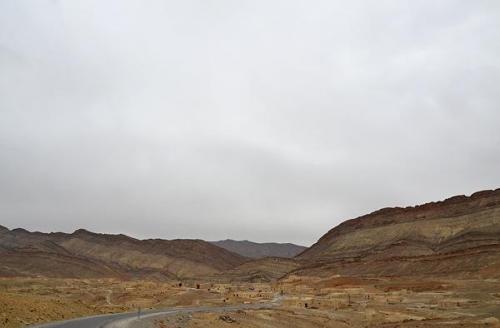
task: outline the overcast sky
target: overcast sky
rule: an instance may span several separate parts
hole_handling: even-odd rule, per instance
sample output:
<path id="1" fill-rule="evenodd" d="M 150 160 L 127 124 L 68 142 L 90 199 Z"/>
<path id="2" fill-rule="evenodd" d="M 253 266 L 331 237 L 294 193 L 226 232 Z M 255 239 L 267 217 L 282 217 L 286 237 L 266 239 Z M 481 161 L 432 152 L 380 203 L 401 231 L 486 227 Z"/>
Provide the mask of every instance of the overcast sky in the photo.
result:
<path id="1" fill-rule="evenodd" d="M 223 239 L 227 238 L 311 244 L 339 222 L 388 206 L 406 206 L 500 186 L 500 1 L 434 1 L 268 1 L 208 1 L 1 0 L 0 5 L 0 225 L 44 231 L 72 231 L 78 228 L 111 233 L 125 233 L 138 237 Z"/>

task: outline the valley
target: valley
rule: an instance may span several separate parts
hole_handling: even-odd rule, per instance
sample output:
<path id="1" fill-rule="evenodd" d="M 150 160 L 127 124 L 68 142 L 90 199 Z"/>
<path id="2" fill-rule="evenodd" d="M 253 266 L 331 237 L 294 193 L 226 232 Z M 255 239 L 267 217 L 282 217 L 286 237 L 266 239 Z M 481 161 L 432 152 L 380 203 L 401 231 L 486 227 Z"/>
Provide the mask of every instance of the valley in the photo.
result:
<path id="1" fill-rule="evenodd" d="M 0 229 L 0 327 L 15 328 L 87 316 L 142 311 L 141 319 L 129 315 L 125 321 L 112 321 L 113 325 L 120 328 L 269 327 L 500 327 L 500 190 L 496 189 L 413 207 L 383 209 L 343 223 L 329 231 L 312 246 L 294 257 L 271 257 L 249 258 L 200 240 L 139 240 L 123 235 L 106 235 L 80 230 L 71 234 L 30 232 L 22 229 Z"/>
<path id="2" fill-rule="evenodd" d="M 405 279 L 332 277 L 324 279 L 319 278 L 291 276 L 285 279 L 271 283 L 233 283 L 229 284 L 203 283 L 198 290 L 196 283 L 192 286 L 144 281 L 93 280 L 13 279 L 1 280 L 0 303 L 3 310 L 0 319 L 3 327 L 21 327 L 39 323 L 64 320 L 84 316 L 113 313 L 134 312 L 140 307 L 143 314 L 143 319 L 127 322 L 127 328 L 203 327 L 384 327 L 498 327 L 500 314 L 500 282 L 496 279 L 481 280 L 467 279 Z M 147 317 L 147 313 L 153 309 L 188 309 L 193 307 L 215 307 L 217 311 L 206 310 L 193 313 L 185 312 Z M 257 309 L 223 310 L 234 305 L 257 306 Z M 272 306 L 265 306 L 278 296 L 280 301 Z"/>

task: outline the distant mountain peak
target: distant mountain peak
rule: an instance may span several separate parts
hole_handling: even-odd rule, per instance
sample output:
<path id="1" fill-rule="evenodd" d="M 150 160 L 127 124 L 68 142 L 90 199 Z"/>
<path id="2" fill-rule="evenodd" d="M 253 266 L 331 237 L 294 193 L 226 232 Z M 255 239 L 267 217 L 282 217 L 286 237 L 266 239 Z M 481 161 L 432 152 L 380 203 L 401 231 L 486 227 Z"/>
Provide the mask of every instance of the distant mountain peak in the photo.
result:
<path id="1" fill-rule="evenodd" d="M 90 235 L 94 235 L 96 234 L 88 230 L 81 228 L 76 230 L 72 233 L 73 235 L 84 234 Z"/>
<path id="2" fill-rule="evenodd" d="M 252 258 L 277 257 L 290 258 L 294 257 L 305 250 L 306 247 L 289 243 L 276 243 L 272 242 L 266 243 L 259 243 L 246 240 L 237 241 L 239 240 L 225 239 L 227 240 L 216 241 L 210 242 L 216 245 L 230 251 L 246 257 Z"/>
<path id="3" fill-rule="evenodd" d="M 29 231 L 25 229 L 21 228 L 16 228 L 10 231 L 13 231 L 11 232 L 18 233 L 29 233 Z"/>

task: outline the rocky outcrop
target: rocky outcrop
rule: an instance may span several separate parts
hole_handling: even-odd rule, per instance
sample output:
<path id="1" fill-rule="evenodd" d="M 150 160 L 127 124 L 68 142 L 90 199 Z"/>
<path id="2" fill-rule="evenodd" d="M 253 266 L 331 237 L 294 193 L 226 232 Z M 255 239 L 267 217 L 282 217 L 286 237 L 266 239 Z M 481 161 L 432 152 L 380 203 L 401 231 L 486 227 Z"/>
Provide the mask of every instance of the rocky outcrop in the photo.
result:
<path id="1" fill-rule="evenodd" d="M 478 275 L 483 276 L 500 275 L 500 189 L 474 193 L 470 196 L 456 196 L 445 200 L 407 208 L 385 208 L 355 219 L 346 221 L 333 229 L 319 239 L 317 243 L 296 257 L 309 262 L 301 271 L 303 273 L 328 274 L 333 272 L 338 274 L 385 275 L 414 275 L 427 274 L 431 275 L 450 274 Z"/>

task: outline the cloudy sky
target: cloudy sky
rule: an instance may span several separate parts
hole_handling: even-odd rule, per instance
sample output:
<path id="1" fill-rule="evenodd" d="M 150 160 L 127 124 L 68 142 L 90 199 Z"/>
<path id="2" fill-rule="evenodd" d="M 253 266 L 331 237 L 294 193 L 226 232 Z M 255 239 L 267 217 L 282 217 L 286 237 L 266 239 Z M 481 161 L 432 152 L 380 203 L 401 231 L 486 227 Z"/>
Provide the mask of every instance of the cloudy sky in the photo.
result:
<path id="1" fill-rule="evenodd" d="M 387 206 L 406 206 L 500 186 L 500 2 L 491 0 L 463 1 L 319 1 L 201 0 L 197 1 L 1 0 L 0 5 L 0 223 L 10 228 L 69 232 L 81 227 L 101 232 L 125 233 L 140 237 L 223 239 L 228 238 L 310 244 L 341 221 Z"/>

